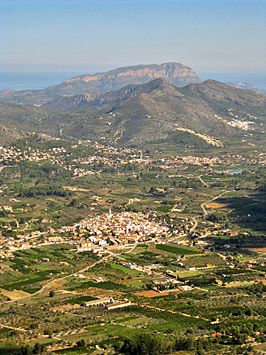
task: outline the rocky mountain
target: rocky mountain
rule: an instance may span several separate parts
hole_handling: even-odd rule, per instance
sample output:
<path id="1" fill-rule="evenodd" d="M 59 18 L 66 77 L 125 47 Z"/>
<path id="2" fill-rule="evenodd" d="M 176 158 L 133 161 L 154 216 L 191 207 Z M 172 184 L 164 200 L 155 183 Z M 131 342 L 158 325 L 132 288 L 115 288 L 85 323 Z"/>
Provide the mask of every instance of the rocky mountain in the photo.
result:
<path id="1" fill-rule="evenodd" d="M 79 94 L 81 95 L 65 96 L 57 97 L 39 106 L 46 110 L 50 112 L 73 112 L 78 110 L 82 108 L 82 107 L 86 107 L 88 103 L 94 101 L 94 100 L 97 96 L 96 95 L 88 94 Z"/>
<path id="2" fill-rule="evenodd" d="M 90 109 L 91 108 L 97 108 L 102 109 L 105 107 L 110 110 L 113 106 L 115 108 L 127 101 L 142 94 L 151 92 L 156 89 L 159 85 L 164 83 L 163 79 L 157 79 L 141 85 L 128 85 L 116 91 L 112 91 L 102 95 L 97 96 L 93 98 L 89 95 L 86 94 L 82 95 L 76 95 L 68 97 L 64 97 L 56 98 L 50 101 L 46 104 L 41 106 L 48 111 L 53 112 L 72 112 Z"/>
<path id="3" fill-rule="evenodd" d="M 104 93 L 122 88 L 127 85 L 142 84 L 157 78 L 162 78 L 168 81 L 178 87 L 184 86 L 189 83 L 199 82 L 199 79 L 196 74 L 192 69 L 179 63 L 169 63 L 145 65 L 141 65 L 124 67 L 109 71 L 105 73 L 98 73 L 94 75 L 84 75 L 76 77 L 66 81 L 58 87 L 63 89 L 67 92 L 78 90 L 80 94 L 83 89 L 86 92 L 91 92 Z"/>
<path id="4" fill-rule="evenodd" d="M 0 121 L 10 123 L 19 127 L 58 136 L 88 139 L 123 145 L 142 145 L 160 143 L 187 146 L 193 146 L 202 148 L 210 146 L 219 147 L 230 144 L 232 140 L 252 140 L 261 139 L 265 128 L 266 106 L 266 97 L 251 91 L 242 90 L 211 80 L 196 84 L 190 84 L 180 89 L 160 78 L 141 85 L 129 85 L 120 89 L 92 98 L 90 96 L 80 95 L 62 99 L 58 108 L 56 100 L 40 108 L 17 105 L 0 105 Z M 63 112 L 47 112 L 59 109 Z"/>
<path id="5" fill-rule="evenodd" d="M 106 139 L 124 144 L 142 144 L 154 142 L 165 142 L 184 143 L 193 142 L 216 146 L 222 146 L 231 137 L 245 136 L 249 132 L 261 131 L 261 122 L 265 122 L 262 116 L 253 114 L 259 107 L 262 114 L 266 112 L 266 97 L 249 91 L 245 92 L 214 81 L 208 81 L 201 84 L 195 84 L 179 89 L 162 79 L 157 79 L 149 83 L 136 87 L 127 87 L 117 92 L 104 95 L 87 103 L 81 107 L 83 111 L 88 110 L 94 118 L 98 116 L 99 125 L 106 124 Z"/>
<path id="6" fill-rule="evenodd" d="M 22 91 L 4 90 L 0 91 L 0 102 L 4 103 L 8 103 L 38 105 L 44 104 L 55 98 L 84 94 L 91 97 L 111 91 L 117 90 L 127 85 L 133 85 L 146 83 L 156 78 L 162 78 L 179 87 L 184 86 L 190 83 L 196 83 L 200 80 L 192 69 L 179 63 L 170 62 L 172 63 L 130 66 L 116 69 L 106 72 L 98 73 L 91 75 L 87 74 L 69 79 L 58 85 L 51 86 L 43 90 L 26 90 Z"/>

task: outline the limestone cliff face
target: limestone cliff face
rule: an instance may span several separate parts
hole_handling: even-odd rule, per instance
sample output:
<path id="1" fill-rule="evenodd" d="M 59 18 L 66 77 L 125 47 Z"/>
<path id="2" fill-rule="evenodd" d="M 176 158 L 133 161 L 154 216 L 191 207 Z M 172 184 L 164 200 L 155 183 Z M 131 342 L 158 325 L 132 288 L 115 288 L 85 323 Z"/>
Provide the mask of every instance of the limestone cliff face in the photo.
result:
<path id="1" fill-rule="evenodd" d="M 170 63 L 143 65 L 124 67 L 102 73 L 98 73 L 94 75 L 84 75 L 73 78 L 64 82 L 65 87 L 79 85 L 86 85 L 88 92 L 95 91 L 102 93 L 112 90 L 116 90 L 126 85 L 137 84 L 141 84 L 157 78 L 162 78 L 177 86 L 183 86 L 190 83 L 195 83 L 199 82 L 199 79 L 194 71 L 190 68 L 179 63 L 170 62 Z"/>

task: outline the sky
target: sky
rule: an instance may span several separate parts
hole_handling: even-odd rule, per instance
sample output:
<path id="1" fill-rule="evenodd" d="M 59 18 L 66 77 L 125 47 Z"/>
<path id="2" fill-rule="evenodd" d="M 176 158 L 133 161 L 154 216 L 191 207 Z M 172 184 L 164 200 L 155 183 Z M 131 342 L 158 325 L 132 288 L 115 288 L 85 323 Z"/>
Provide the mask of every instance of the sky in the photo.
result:
<path id="1" fill-rule="evenodd" d="M 199 72 L 243 72 L 247 73 L 266 72 L 266 0 L 0 0 L 0 70 L 24 71 L 94 71 L 127 65 L 157 63 L 173 61 L 187 65 Z"/>

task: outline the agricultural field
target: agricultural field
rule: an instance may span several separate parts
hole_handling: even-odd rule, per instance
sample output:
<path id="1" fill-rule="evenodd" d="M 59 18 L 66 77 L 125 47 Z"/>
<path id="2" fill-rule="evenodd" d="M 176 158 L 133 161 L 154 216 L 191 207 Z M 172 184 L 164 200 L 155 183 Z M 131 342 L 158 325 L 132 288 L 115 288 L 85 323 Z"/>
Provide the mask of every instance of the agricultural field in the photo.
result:
<path id="1" fill-rule="evenodd" d="M 160 145 L 156 149 L 144 148 L 141 161 L 139 150 L 100 147 L 87 143 L 57 141 L 41 142 L 33 139 L 27 142 L 19 140 L 13 148 L 28 151 L 29 144 L 43 160 L 6 161 L 1 171 L 0 186 L 1 263 L 0 270 L 0 354 L 20 354 L 26 345 L 37 353 L 41 349 L 54 354 L 123 354 L 129 343 L 135 341 L 155 343 L 168 354 L 241 354 L 263 351 L 265 328 L 265 256 L 264 185 L 265 171 L 258 161 L 254 162 L 251 148 L 246 146 L 245 158 L 236 157 L 222 149 L 200 153 L 188 148 L 185 152 L 177 149 L 165 151 Z M 242 170 L 241 174 L 231 175 L 228 171 L 232 166 Z M 58 148 L 66 150 L 63 155 Z"/>

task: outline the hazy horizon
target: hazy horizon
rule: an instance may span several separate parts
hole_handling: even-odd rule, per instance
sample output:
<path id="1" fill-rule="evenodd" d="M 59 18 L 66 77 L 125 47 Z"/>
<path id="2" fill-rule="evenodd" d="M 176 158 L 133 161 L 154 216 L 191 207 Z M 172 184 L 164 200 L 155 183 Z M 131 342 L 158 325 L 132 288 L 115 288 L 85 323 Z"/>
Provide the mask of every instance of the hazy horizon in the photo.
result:
<path id="1" fill-rule="evenodd" d="M 14 72 L 0 71 L 0 90 L 37 90 L 46 88 L 46 87 L 59 84 L 65 80 L 75 76 L 94 72 L 80 71 L 58 71 L 50 72 L 46 71 L 40 72 L 36 71 L 32 72 Z M 208 79 L 212 79 L 226 83 L 239 83 L 246 84 L 250 87 L 266 90 L 266 73 L 224 73 L 214 72 L 210 73 L 204 72 L 197 72 L 199 78 L 203 81 Z"/>
<path id="2" fill-rule="evenodd" d="M 243 74 L 266 74 L 266 68 L 255 70 L 227 70 L 219 69 L 215 70 L 202 69 L 198 70 L 193 67 L 186 64 L 177 60 L 167 61 L 163 61 L 159 62 L 153 61 L 145 63 L 146 62 L 139 62 L 128 64 L 129 63 L 100 65 L 94 64 L 71 65 L 63 64 L 45 64 L 27 63 L 29 64 L 21 63 L 12 64 L 6 63 L 0 63 L 0 72 L 35 73 L 46 73 L 44 72 L 53 73 L 61 73 L 70 72 L 83 73 L 94 74 L 98 72 L 103 72 L 115 69 L 120 67 L 135 66 L 140 65 L 161 64 L 171 62 L 175 62 L 189 67 L 197 73 L 213 73 L 230 74 L 228 73 L 236 74 L 234 73 Z"/>

